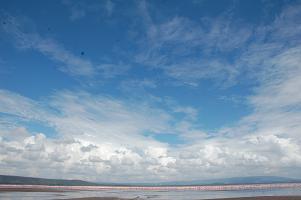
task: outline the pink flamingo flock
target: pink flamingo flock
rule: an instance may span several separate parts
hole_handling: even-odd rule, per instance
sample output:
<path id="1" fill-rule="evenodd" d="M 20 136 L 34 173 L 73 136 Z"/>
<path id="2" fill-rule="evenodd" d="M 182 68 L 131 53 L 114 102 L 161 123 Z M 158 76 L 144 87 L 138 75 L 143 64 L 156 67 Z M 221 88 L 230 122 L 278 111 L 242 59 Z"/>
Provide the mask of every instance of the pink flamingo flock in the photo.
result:
<path id="1" fill-rule="evenodd" d="M 237 190 L 251 190 L 270 189 L 293 188 L 301 188 L 301 183 L 276 183 L 272 184 L 247 184 L 225 185 L 208 185 L 186 186 L 60 186 L 38 185 L 0 185 L 0 189 L 46 189 L 69 190 L 123 190 L 150 190 L 154 191 L 159 190 L 187 190 L 210 191 L 214 191 Z"/>

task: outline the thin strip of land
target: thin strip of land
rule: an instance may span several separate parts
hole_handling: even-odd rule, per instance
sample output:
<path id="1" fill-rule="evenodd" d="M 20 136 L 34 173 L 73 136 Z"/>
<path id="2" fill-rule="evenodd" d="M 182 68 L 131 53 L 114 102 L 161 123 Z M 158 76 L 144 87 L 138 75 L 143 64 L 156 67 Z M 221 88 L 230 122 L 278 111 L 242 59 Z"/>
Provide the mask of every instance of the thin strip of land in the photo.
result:
<path id="1" fill-rule="evenodd" d="M 217 200 L 301 200 L 301 196 L 259 196 L 255 197 L 242 197 L 234 198 L 230 198 L 214 199 Z"/>
<path id="2" fill-rule="evenodd" d="M 213 199 L 216 200 L 301 200 L 301 196 L 260 196 L 256 197 L 243 197 L 235 198 L 231 198 Z M 125 199 L 110 197 L 89 197 L 85 198 L 80 198 L 66 199 L 69 200 L 128 200 L 130 199 Z M 136 200 L 137 198 L 133 199 L 130 200 Z"/>
<path id="3" fill-rule="evenodd" d="M 0 188 L 0 192 L 65 192 L 66 190 L 59 189 L 53 188 Z"/>
<path id="4" fill-rule="evenodd" d="M 113 197 L 87 197 L 85 198 L 81 198 L 65 199 L 66 200 L 138 200 L 137 198 L 133 199 L 128 199 Z"/>

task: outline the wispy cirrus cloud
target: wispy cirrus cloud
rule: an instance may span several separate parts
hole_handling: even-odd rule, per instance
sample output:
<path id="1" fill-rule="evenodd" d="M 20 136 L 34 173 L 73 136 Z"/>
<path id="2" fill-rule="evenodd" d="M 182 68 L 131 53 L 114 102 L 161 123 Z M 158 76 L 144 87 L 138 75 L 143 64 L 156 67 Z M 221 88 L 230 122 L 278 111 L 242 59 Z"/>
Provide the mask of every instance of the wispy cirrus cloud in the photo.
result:
<path id="1" fill-rule="evenodd" d="M 113 1 L 109 0 L 93 3 L 87 4 L 87 2 L 80 1 L 74 0 L 73 1 L 67 0 L 63 0 L 62 3 L 64 5 L 68 8 L 70 14 L 69 18 L 73 21 L 81 19 L 85 17 L 89 14 L 94 13 L 94 14 L 97 13 L 105 12 L 107 17 L 109 17 L 113 14 L 115 6 L 115 4 Z"/>
<path id="2" fill-rule="evenodd" d="M 145 36 L 142 35 L 141 42 L 141 48 L 136 57 L 136 61 L 148 67 L 162 70 L 165 75 L 181 83 L 193 86 L 197 86 L 201 81 L 208 80 L 214 80 L 219 87 L 228 87 L 234 85 L 247 78 L 253 80 L 257 80 L 260 72 L 267 69 L 262 67 L 266 59 L 272 57 L 286 49 L 300 43 L 300 24 L 298 23 L 299 13 L 299 6 L 294 7 L 290 6 L 285 7 L 282 12 L 267 24 L 249 24 L 236 19 L 233 14 L 234 8 L 227 10 L 217 16 L 213 17 L 202 18 L 196 21 L 186 17 L 180 17 L 178 16 L 160 20 L 155 23 L 152 19 L 148 2 L 142 1 L 138 5 L 142 18 L 142 22 L 145 26 Z M 285 44 L 283 40 L 287 41 Z"/>
<path id="3" fill-rule="evenodd" d="M 96 74 L 95 65 L 89 60 L 76 56 L 70 51 L 56 41 L 50 38 L 45 38 L 35 31 L 24 31 L 26 25 L 22 23 L 19 19 L 8 14 L 4 14 L 4 20 L 6 23 L 1 25 L 2 30 L 8 34 L 12 36 L 17 47 L 23 49 L 32 49 L 37 51 L 46 56 L 52 60 L 58 63 L 59 69 L 71 75 L 87 77 L 90 77 Z"/>
<path id="4" fill-rule="evenodd" d="M 228 59 L 228 55 L 237 53 L 238 49 L 245 48 L 245 46 L 252 36 L 254 28 L 250 25 L 243 24 L 233 19 L 231 14 L 231 10 L 227 10 L 219 16 L 214 18 L 203 18 L 198 21 L 194 21 L 188 18 L 176 16 L 158 23 L 154 23 L 146 1 L 141 1 L 138 6 L 145 26 L 145 36 L 142 40 L 142 50 L 137 54 L 136 59 L 137 62 L 156 69 L 162 69 L 166 75 L 188 85 L 197 86 L 201 80 L 212 79 L 221 82 L 216 85 L 233 85 L 236 81 L 240 73 L 240 69 Z"/>

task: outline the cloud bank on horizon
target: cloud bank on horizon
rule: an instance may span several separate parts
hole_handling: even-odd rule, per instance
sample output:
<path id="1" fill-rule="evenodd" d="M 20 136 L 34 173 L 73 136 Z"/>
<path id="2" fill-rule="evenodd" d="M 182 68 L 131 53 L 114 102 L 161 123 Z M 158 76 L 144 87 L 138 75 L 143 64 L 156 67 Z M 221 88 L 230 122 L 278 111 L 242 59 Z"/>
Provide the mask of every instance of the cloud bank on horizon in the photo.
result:
<path id="1" fill-rule="evenodd" d="M 272 175 L 301 178 L 301 17 L 301 1 L 295 1 L 112 1 L 42 1 L 1 1 L 0 52 L 0 174 L 36 176 L 51 178 L 74 178 L 106 182 L 142 182 L 204 179 L 239 176 Z"/>

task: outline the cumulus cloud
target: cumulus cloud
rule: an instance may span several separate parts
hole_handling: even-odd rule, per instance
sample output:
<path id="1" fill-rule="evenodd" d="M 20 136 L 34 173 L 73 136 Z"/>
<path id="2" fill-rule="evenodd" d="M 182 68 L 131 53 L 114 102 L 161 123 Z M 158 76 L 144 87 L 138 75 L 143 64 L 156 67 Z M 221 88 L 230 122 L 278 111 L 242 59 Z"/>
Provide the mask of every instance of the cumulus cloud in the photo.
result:
<path id="1" fill-rule="evenodd" d="M 193 127 L 192 121 L 187 121 L 185 126 L 181 121 L 171 127 L 173 113 L 145 103 L 139 104 L 104 96 L 93 96 L 85 92 L 78 92 L 65 91 L 54 93 L 46 104 L 45 100 L 38 102 L 8 91 L 1 91 L 0 106 L 2 112 L 24 120 L 38 120 L 53 127 L 58 133 L 58 137 L 51 138 L 42 133 L 30 132 L 19 124 L 14 128 L 1 127 L 0 135 L 1 157 L 1 173 L 55 177 L 90 179 L 97 181 L 113 181 L 118 182 L 131 181 L 185 180 L 244 175 L 255 175 L 262 174 L 271 175 L 276 173 L 280 175 L 296 176 L 301 165 L 301 156 L 300 141 L 297 134 L 301 129 L 296 120 L 292 127 L 284 123 L 278 123 L 274 128 L 265 122 L 252 131 L 229 135 L 225 134 L 207 138 L 209 134 Z M 158 133 L 167 131 L 179 134 L 186 138 L 188 143 L 178 146 L 172 146 L 144 136 L 144 131 L 148 131 Z M 245 119 L 236 127 L 229 127 L 227 131 L 232 133 L 242 126 L 250 126 L 255 122 L 250 119 L 260 111 L 256 111 Z M 174 112 L 194 112 L 191 108 L 179 108 Z M 19 111 L 20 107 L 11 105 L 22 105 L 22 112 Z M 295 134 L 283 130 L 294 130 Z M 5 114 L 1 119 L 6 118 Z M 34 159 L 35 163 L 30 162 Z M 290 168 L 294 169 L 286 171 Z"/>
<path id="2" fill-rule="evenodd" d="M 151 152 L 155 151 L 159 148 L 166 149 L 168 145 L 143 136 L 144 131 L 149 131 L 155 133 L 165 132 L 169 127 L 169 114 L 164 111 L 146 104 L 140 104 L 117 100 L 106 96 L 92 96 L 85 92 L 59 92 L 50 97 L 48 103 L 35 101 L 8 91 L 1 90 L 0 110 L 4 115 L 0 117 L 5 120 L 8 114 L 18 121 L 38 121 L 52 127 L 58 134 L 58 138 L 49 138 L 42 133 L 30 133 L 20 125 L 21 123 L 15 125 L 16 128 L 1 127 L 1 144 L 3 173 L 9 173 L 26 174 L 30 172 L 17 169 L 21 164 L 27 166 L 26 169 L 30 170 L 32 175 L 41 167 L 53 163 L 49 170 L 57 166 L 61 166 L 61 171 L 56 172 L 54 171 L 41 170 L 39 175 L 43 176 L 47 174 L 51 176 L 66 173 L 66 176 L 71 174 L 78 170 L 82 173 L 82 178 L 88 178 L 92 172 L 100 174 L 105 172 L 109 174 L 103 176 L 121 181 L 120 177 L 126 177 L 120 173 L 131 172 L 132 167 L 137 167 L 136 176 L 143 176 L 144 165 L 151 166 L 145 162 L 143 158 Z M 158 167 L 162 166 L 166 167 L 169 157 L 164 153 L 165 158 L 158 156 L 151 157 L 154 161 L 154 166 Z M 143 150 L 145 146 L 150 146 L 148 153 Z M 28 163 L 32 159 L 36 160 L 36 165 Z M 84 172 L 87 167 L 93 169 L 91 172 Z M 6 171 L 10 167 L 16 166 L 14 170 Z M 18 154 L 15 160 L 14 158 L 13 151 Z M 125 171 L 118 171 L 123 167 Z M 13 165 L 18 161 L 19 165 Z"/>

